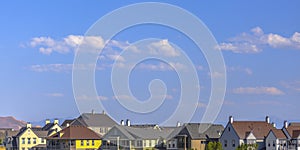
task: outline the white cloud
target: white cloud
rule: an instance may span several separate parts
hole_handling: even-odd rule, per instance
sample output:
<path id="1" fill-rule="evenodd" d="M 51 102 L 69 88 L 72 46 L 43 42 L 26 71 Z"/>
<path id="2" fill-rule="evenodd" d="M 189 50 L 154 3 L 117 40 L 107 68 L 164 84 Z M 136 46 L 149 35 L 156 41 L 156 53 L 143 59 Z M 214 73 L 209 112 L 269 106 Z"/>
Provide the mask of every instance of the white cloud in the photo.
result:
<path id="1" fill-rule="evenodd" d="M 238 87 L 240 88 L 233 89 L 233 93 L 238 94 L 258 94 L 275 95 L 284 95 L 285 93 L 277 88 L 275 87 Z"/>
<path id="2" fill-rule="evenodd" d="M 137 69 L 149 70 L 154 71 L 174 71 L 175 69 L 182 70 L 186 68 L 187 67 L 183 64 L 176 62 L 178 63 L 171 62 L 168 64 L 160 62 L 161 63 L 155 63 L 157 64 L 151 63 L 152 64 L 148 63 L 142 63 L 137 66 Z"/>
<path id="3" fill-rule="evenodd" d="M 129 95 L 116 95 L 111 98 L 118 100 L 116 99 L 127 100 L 134 100 L 132 99 L 134 98 Z M 166 95 L 153 95 L 155 96 L 151 98 L 155 99 L 159 99 L 166 98 L 164 99 L 169 100 L 173 99 L 173 96 L 168 94 Z"/>
<path id="4" fill-rule="evenodd" d="M 148 48 L 150 49 L 150 53 L 152 54 L 159 55 L 163 55 L 169 57 L 175 57 L 180 55 L 180 51 L 179 53 L 174 47 L 170 45 L 169 41 L 166 39 L 156 42 L 150 44 Z"/>
<path id="5" fill-rule="evenodd" d="M 77 100 L 85 101 L 92 100 L 100 100 L 101 101 L 108 100 L 108 97 L 104 96 L 100 96 L 94 97 L 92 96 L 82 95 L 77 97 L 76 96 Z"/>
<path id="6" fill-rule="evenodd" d="M 41 65 L 33 65 L 26 68 L 27 69 L 28 69 L 35 72 L 70 72 L 73 70 L 71 69 L 86 70 L 94 69 L 97 70 L 102 70 L 106 68 L 111 67 L 111 65 L 101 64 L 96 66 L 96 68 L 95 69 L 95 65 L 91 64 L 87 65 L 77 65 L 74 67 L 73 68 L 73 64 L 43 64 Z"/>
<path id="7" fill-rule="evenodd" d="M 114 61 L 119 61 L 124 62 L 125 61 L 124 57 L 121 56 L 117 54 L 111 54 L 107 55 L 108 58 Z"/>
<path id="8" fill-rule="evenodd" d="M 300 50 L 300 33 L 296 32 L 290 37 L 285 37 L 278 34 L 271 33 L 265 34 L 261 28 L 260 27 L 256 27 L 252 29 L 251 29 L 250 33 L 243 33 L 235 37 L 231 38 L 230 38 L 228 42 L 224 42 L 219 44 L 219 49 L 227 51 L 231 51 L 235 53 L 258 53 L 262 51 L 264 47 L 269 47 L 277 49 L 279 48 L 284 49 L 295 49 Z"/>
<path id="9" fill-rule="evenodd" d="M 71 64 L 48 64 L 44 65 L 33 65 L 28 68 L 31 70 L 37 72 L 63 72 L 72 70 L 72 66 L 74 65 Z"/>
<path id="10" fill-rule="evenodd" d="M 53 97 L 63 97 L 65 95 L 61 93 L 47 93 L 46 96 Z"/>
<path id="11" fill-rule="evenodd" d="M 219 72 L 208 72 L 208 76 L 210 76 L 212 78 L 220 78 L 224 76 L 225 75 Z"/>
<path id="12" fill-rule="evenodd" d="M 64 53 L 68 53 L 73 50 L 79 45 L 92 48 L 101 48 L 103 47 L 105 43 L 101 36 L 84 36 L 86 37 L 79 35 L 68 35 L 68 36 L 60 40 L 54 40 L 53 38 L 47 37 L 36 37 L 32 38 L 29 44 L 31 47 L 35 47 L 39 49 L 40 53 L 49 55 L 50 54 L 54 53 L 52 52 Z"/>
<path id="13" fill-rule="evenodd" d="M 300 81 L 294 80 L 296 81 L 285 82 L 281 82 L 281 86 L 282 84 L 285 88 L 290 89 L 295 91 L 300 92 Z"/>
<path id="14" fill-rule="evenodd" d="M 196 108 L 206 108 L 207 106 L 208 105 L 202 102 L 197 102 L 196 106 L 198 107 Z"/>
<path id="15" fill-rule="evenodd" d="M 253 71 L 249 68 L 246 67 L 246 68 L 238 66 L 227 66 L 226 69 L 227 71 L 238 72 L 242 72 L 248 75 L 252 75 L 253 73 Z"/>

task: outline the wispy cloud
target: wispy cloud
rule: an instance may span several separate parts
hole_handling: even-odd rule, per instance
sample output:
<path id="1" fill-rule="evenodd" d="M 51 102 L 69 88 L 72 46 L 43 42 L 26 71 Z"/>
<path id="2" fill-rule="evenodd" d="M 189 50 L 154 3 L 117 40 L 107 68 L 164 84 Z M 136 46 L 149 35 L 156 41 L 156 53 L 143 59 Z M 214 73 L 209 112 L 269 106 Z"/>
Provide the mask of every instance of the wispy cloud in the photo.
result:
<path id="1" fill-rule="evenodd" d="M 290 82 L 285 81 L 281 82 L 281 86 L 282 84 L 285 88 L 299 92 L 300 92 L 300 81 L 294 80 L 296 81 L 288 81 Z"/>
<path id="2" fill-rule="evenodd" d="M 77 100 L 85 101 L 94 100 L 98 100 L 102 101 L 109 100 L 109 98 L 105 96 L 100 96 L 100 95 L 96 97 L 97 96 L 93 97 L 93 96 L 82 95 L 77 97 L 76 96 Z"/>
<path id="3" fill-rule="evenodd" d="M 206 108 L 207 106 L 208 105 L 202 102 L 197 102 L 196 106 L 198 107 L 196 108 Z"/>
<path id="4" fill-rule="evenodd" d="M 226 69 L 227 71 L 232 72 L 242 72 L 248 75 L 252 75 L 253 73 L 253 72 L 250 68 L 238 66 L 227 66 Z"/>
<path id="5" fill-rule="evenodd" d="M 231 51 L 235 53 L 258 53 L 262 51 L 264 47 L 269 47 L 277 49 L 293 49 L 300 50 L 300 33 L 298 32 L 293 33 L 293 35 L 289 37 L 285 37 L 281 35 L 273 33 L 264 33 L 264 31 L 259 27 L 255 27 L 249 32 L 245 32 L 235 37 L 229 39 L 228 42 L 224 42 L 219 44 L 219 48 L 222 50 L 227 51 Z"/>
<path id="6" fill-rule="evenodd" d="M 111 98 L 115 99 L 130 100 L 131 100 L 135 99 L 129 95 L 116 95 Z M 159 99 L 166 98 L 164 99 L 169 100 L 173 99 L 173 96 L 168 94 L 166 95 L 154 95 L 153 99 L 154 98 L 155 99 Z"/>
<path id="7" fill-rule="evenodd" d="M 62 93 L 47 93 L 46 96 L 53 97 L 63 97 L 65 95 Z"/>
<path id="8" fill-rule="evenodd" d="M 73 70 L 71 69 L 86 70 L 94 69 L 98 70 L 102 70 L 106 68 L 110 67 L 112 66 L 108 64 L 104 64 L 98 65 L 95 67 L 96 66 L 92 64 L 86 65 L 79 65 L 73 66 L 73 64 L 44 64 L 38 65 L 32 65 L 28 67 L 25 68 L 27 69 L 36 72 L 70 72 Z"/>
<path id="9" fill-rule="evenodd" d="M 282 95 L 286 94 L 282 91 L 275 87 L 238 87 L 240 88 L 236 88 L 232 90 L 234 92 L 232 93 L 239 94 L 258 94 L 275 95 Z"/>
<path id="10" fill-rule="evenodd" d="M 252 100 L 254 101 L 249 101 L 248 104 L 251 105 L 266 105 L 271 106 L 269 105 L 275 106 L 279 106 L 285 104 L 278 101 L 270 100 L 257 100 L 259 101 Z"/>

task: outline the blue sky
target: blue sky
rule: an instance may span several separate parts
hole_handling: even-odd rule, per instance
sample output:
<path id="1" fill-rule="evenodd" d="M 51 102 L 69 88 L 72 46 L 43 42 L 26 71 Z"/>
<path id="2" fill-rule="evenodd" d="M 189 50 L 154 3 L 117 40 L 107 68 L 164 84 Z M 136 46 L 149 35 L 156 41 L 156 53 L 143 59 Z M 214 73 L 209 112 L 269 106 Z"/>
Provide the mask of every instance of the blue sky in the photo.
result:
<path id="1" fill-rule="evenodd" d="M 228 116 L 232 115 L 236 118 L 246 120 L 262 119 L 267 115 L 281 126 L 283 120 L 299 121 L 300 74 L 299 68 L 300 62 L 300 22 L 299 1 L 263 1 L 256 0 L 248 2 L 229 1 L 156 1 L 176 5 L 190 12 L 202 20 L 214 35 L 220 46 L 227 69 L 227 82 L 226 93 L 221 111 L 216 121 L 220 123 L 227 122 Z M 0 59 L 1 73 L 0 98 L 2 106 L 0 116 L 14 116 L 19 119 L 29 121 L 35 121 L 47 118 L 60 118 L 77 117 L 79 113 L 73 96 L 72 83 L 72 65 L 76 46 L 72 45 L 79 38 L 100 18 L 106 14 L 120 7 L 144 1 L 113 1 L 109 3 L 105 1 L 55 1 L 2 1 L 0 7 L 1 30 L 0 39 L 0 49 L 2 53 Z M 160 110 L 153 116 L 136 116 L 120 108 L 110 88 L 110 79 L 111 65 L 121 47 L 145 38 L 158 38 L 177 45 L 188 55 L 195 65 L 201 85 L 201 89 L 196 112 L 191 122 L 199 122 L 207 105 L 210 93 L 210 81 L 209 68 L 204 56 L 190 39 L 178 31 L 164 26 L 146 24 L 129 28 L 121 32 L 113 38 L 116 44 L 103 51 L 106 60 L 96 63 L 99 68 L 96 72 L 96 84 L 100 99 L 108 109 L 110 114 L 117 120 L 129 118 L 135 123 L 160 122 L 172 114 L 180 96 L 180 83 L 176 74 L 168 65 L 158 61 L 150 60 L 137 67 L 130 76 L 130 84 L 132 92 L 138 99 L 144 100 L 149 97 L 148 86 L 149 82 L 156 78 L 163 80 L 168 88 L 165 102 Z M 71 43 L 66 42 L 68 39 Z M 127 98 L 123 95 L 123 99 Z"/>

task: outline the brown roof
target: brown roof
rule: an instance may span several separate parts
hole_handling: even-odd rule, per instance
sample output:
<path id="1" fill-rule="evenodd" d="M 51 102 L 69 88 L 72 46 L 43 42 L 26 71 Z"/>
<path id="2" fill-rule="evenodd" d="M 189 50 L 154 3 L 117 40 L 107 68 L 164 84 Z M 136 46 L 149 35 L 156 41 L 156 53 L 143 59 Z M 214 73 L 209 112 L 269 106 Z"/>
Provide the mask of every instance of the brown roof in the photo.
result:
<path id="1" fill-rule="evenodd" d="M 288 127 L 286 128 L 290 136 L 293 138 L 293 136 L 297 136 L 293 134 L 295 134 L 294 131 L 299 130 L 300 130 L 300 125 L 297 123 L 290 123 Z"/>
<path id="2" fill-rule="evenodd" d="M 284 133 L 283 130 L 279 129 L 272 129 L 272 132 L 275 134 L 276 138 L 281 139 L 287 139 L 287 137 Z"/>
<path id="3" fill-rule="evenodd" d="M 57 133 L 51 136 L 49 139 L 101 139 L 101 136 L 96 133 L 92 130 L 86 127 L 82 126 L 70 126 L 66 128 L 65 128 Z"/>
<path id="4" fill-rule="evenodd" d="M 251 131 L 256 138 L 257 139 L 264 139 L 268 134 L 271 129 L 277 129 L 271 125 L 273 124 L 268 123 L 264 121 L 234 121 L 232 124 L 232 125 L 234 129 L 237 133 L 238 135 L 241 139 L 245 139 Z"/>
<path id="5" fill-rule="evenodd" d="M 300 130 L 293 130 L 292 134 L 291 135 L 293 136 L 290 136 L 294 139 L 298 138 L 300 134 Z"/>

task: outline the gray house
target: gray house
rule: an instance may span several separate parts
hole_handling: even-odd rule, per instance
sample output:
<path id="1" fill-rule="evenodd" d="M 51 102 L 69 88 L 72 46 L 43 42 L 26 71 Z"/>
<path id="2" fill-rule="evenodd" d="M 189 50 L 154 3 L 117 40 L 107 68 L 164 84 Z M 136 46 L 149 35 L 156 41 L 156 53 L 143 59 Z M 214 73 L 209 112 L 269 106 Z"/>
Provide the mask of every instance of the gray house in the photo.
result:
<path id="1" fill-rule="evenodd" d="M 218 141 L 224 129 L 223 125 L 204 123 L 188 123 L 178 127 L 169 135 L 167 143 L 167 149 L 171 150 L 190 149 L 204 150 L 206 148 L 206 144 L 209 142 Z"/>
<path id="2" fill-rule="evenodd" d="M 171 132 L 172 132 L 174 128 L 161 128 L 157 126 L 151 127 L 144 126 L 146 127 L 138 126 L 134 127 L 125 125 L 115 125 L 109 132 L 102 137 L 103 142 L 102 147 L 102 149 L 124 149 L 129 150 L 133 149 L 138 150 L 149 149 L 149 150 L 154 148 L 159 149 L 165 149 L 166 145 L 165 146 L 166 140 L 166 139 Z"/>
<path id="3" fill-rule="evenodd" d="M 75 125 L 76 126 L 84 126 L 89 128 L 95 132 L 101 135 L 102 136 L 108 132 L 114 125 L 117 125 L 117 123 L 105 113 L 97 113 L 91 112 L 93 113 L 85 113 L 81 114 L 78 118 L 71 122 L 70 125 L 71 126 Z"/>

